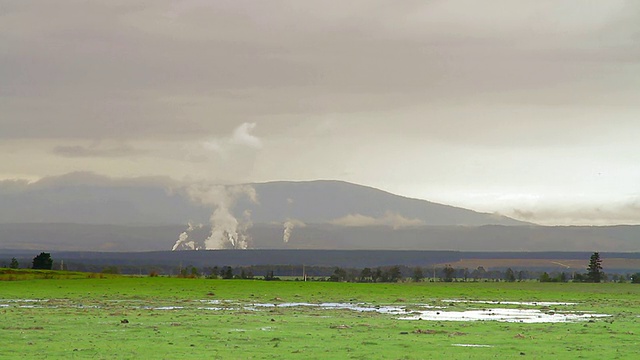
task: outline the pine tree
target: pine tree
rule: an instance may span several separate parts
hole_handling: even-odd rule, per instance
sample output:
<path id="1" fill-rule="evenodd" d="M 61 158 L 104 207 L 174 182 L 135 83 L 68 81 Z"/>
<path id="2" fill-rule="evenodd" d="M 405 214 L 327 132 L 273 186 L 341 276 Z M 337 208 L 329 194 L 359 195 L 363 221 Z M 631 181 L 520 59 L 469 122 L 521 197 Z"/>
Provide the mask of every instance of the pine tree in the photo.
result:
<path id="1" fill-rule="evenodd" d="M 19 264 L 16 258 L 14 257 L 13 257 L 9 266 L 9 268 L 13 269 L 17 269 L 19 268 Z"/>
<path id="2" fill-rule="evenodd" d="M 53 261 L 52 261 L 50 253 L 41 252 L 38 256 L 34 257 L 33 262 L 32 269 L 38 269 L 51 270 L 53 265 Z"/>
<path id="3" fill-rule="evenodd" d="M 598 252 L 595 252 L 591 255 L 589 265 L 587 269 L 587 282 L 600 283 L 603 276 L 602 268 L 601 264 L 602 260 L 601 260 Z"/>

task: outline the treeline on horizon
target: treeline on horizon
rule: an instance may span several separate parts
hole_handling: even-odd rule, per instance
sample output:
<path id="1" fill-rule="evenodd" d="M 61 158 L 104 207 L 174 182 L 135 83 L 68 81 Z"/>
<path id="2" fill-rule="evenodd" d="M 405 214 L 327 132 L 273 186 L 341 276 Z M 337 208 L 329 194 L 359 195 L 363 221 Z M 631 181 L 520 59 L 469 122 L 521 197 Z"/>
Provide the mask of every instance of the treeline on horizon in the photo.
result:
<path id="1" fill-rule="evenodd" d="M 280 281 L 321 281 L 375 283 L 414 282 L 512 282 L 530 281 L 551 282 L 590 282 L 586 273 L 552 271 L 550 272 L 526 269 L 486 269 L 480 265 L 477 269 L 455 268 L 448 265 L 443 267 L 413 267 L 401 265 L 376 267 L 355 268 L 318 266 L 286 265 L 220 266 L 195 267 L 190 265 L 176 267 L 172 266 L 132 266 L 128 265 L 118 266 L 107 266 L 78 263 L 66 263 L 62 264 L 53 262 L 52 268 L 58 270 L 98 273 L 146 276 L 162 276 L 186 278 L 230 279 Z M 640 273 L 608 274 L 602 272 L 601 277 L 602 282 L 623 282 L 640 283 Z M 9 267 L 3 262 L 0 267 L 18 268 L 18 263 L 13 260 Z"/>
<path id="2" fill-rule="evenodd" d="M 288 279 L 343 282 L 395 282 L 411 280 L 415 282 L 426 281 L 458 282 L 479 281 L 505 281 L 510 282 L 532 280 L 543 282 L 604 282 L 608 281 L 640 283 L 640 272 L 623 274 L 619 273 L 606 274 L 602 268 L 602 260 L 598 252 L 594 252 L 590 258 L 586 273 L 553 271 L 549 272 L 526 269 L 499 268 L 488 270 L 481 266 L 471 270 L 467 268 L 454 268 L 449 264 L 440 267 L 434 266 L 427 267 L 399 265 L 372 267 L 360 267 L 287 265 L 211 266 L 198 267 L 191 265 L 178 267 L 167 265 L 156 266 L 148 265 L 104 265 L 82 262 L 54 263 L 50 253 L 43 252 L 32 259 L 32 269 L 38 269 L 115 274 L 160 276 L 158 275 L 194 278 L 204 277 L 214 279 L 259 279 L 261 275 L 263 280 L 280 280 L 280 276 Z M 9 264 L 0 263 L 0 268 L 20 269 L 20 261 L 13 256 Z"/>

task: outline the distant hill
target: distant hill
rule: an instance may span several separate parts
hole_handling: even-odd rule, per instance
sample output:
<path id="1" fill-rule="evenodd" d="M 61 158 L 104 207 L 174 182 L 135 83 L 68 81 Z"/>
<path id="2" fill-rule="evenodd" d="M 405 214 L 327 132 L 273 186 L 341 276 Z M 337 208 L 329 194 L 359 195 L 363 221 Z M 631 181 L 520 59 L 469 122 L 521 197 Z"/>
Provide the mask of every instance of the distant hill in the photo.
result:
<path id="1" fill-rule="evenodd" d="M 203 243 L 211 231 L 210 218 L 217 204 L 226 204 L 230 214 L 239 220 L 250 215 L 251 224 L 246 232 L 251 249 L 425 250 L 486 251 L 639 251 L 637 241 L 640 237 L 640 226 L 608 226 L 604 227 L 572 226 L 545 227 L 521 222 L 510 218 L 399 196 L 373 188 L 339 181 L 281 182 L 258 183 L 233 187 L 203 187 L 199 191 L 163 178 L 114 179 L 89 173 L 73 173 L 32 183 L 21 181 L 0 181 L 0 249 L 92 251 L 155 251 L 170 250 L 190 220 L 201 225 L 189 233 L 189 239 Z"/>
<path id="2" fill-rule="evenodd" d="M 61 176 L 47 178 L 31 184 L 19 181 L 0 181 L 0 223 L 57 223 L 130 225 L 135 224 L 159 225 L 184 224 L 188 221 L 207 223 L 214 207 L 190 199 L 184 187 L 162 178 L 114 179 L 89 173 L 73 173 Z M 308 182 L 273 182 L 248 185 L 254 188 L 257 195 L 257 204 L 245 198 L 239 198 L 232 210 L 236 217 L 241 217 L 245 210 L 250 210 L 253 223 L 281 223 L 288 219 L 294 219 L 307 223 L 330 223 L 335 225 L 352 226 L 384 225 L 394 227 L 434 225 L 521 225 L 525 223 L 506 217 L 488 214 L 422 200 L 407 198 L 369 187 L 338 181 L 312 181 Z"/>
<path id="3" fill-rule="evenodd" d="M 256 195 L 253 202 L 246 196 L 232 197 L 230 187 L 214 188 L 224 193 L 211 193 L 209 188 L 202 194 L 193 194 L 192 188 L 161 178 L 114 179 L 89 173 L 75 173 L 30 183 L 22 181 L 0 181 L 0 249 L 99 251 L 158 251 L 171 249 L 189 220 L 204 224 L 190 232 L 190 238 L 202 242 L 211 231 L 210 218 L 217 204 L 206 199 L 214 195 L 222 198 L 233 215 L 239 219 L 249 213 L 252 224 L 247 231 L 251 249 L 338 249 L 494 251 L 639 251 L 640 226 L 564 226 L 550 227 L 533 225 L 508 218 L 396 195 L 369 187 L 338 181 L 274 182 L 243 185 L 242 189 Z M 286 221 L 291 221 L 288 242 L 284 241 Z"/>
<path id="4" fill-rule="evenodd" d="M 395 195 L 375 188 L 339 181 L 320 180 L 304 182 L 274 182 L 250 184 L 255 188 L 259 203 L 255 204 L 245 199 L 239 202 L 235 210 L 250 209 L 252 220 L 257 223 L 281 222 L 289 217 L 307 223 L 330 223 L 347 226 L 384 225 L 395 227 L 434 225 L 464 225 L 468 226 L 489 225 L 523 225 L 527 223 L 503 216 L 476 212 L 471 210 Z"/>

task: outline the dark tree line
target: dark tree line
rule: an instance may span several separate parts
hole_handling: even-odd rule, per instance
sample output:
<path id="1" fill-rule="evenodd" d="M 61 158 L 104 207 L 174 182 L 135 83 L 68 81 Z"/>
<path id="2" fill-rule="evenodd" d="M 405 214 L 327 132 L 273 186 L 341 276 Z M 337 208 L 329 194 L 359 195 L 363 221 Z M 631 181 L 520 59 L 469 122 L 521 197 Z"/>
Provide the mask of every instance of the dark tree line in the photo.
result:
<path id="1" fill-rule="evenodd" d="M 32 263 L 32 269 L 51 270 L 53 266 L 53 261 L 51 257 L 50 253 L 41 252 L 41 253 L 33 258 Z M 20 266 L 19 261 L 14 257 L 12 257 L 8 267 L 11 269 L 18 269 Z"/>
<path id="2" fill-rule="evenodd" d="M 379 282 L 397 282 L 403 279 L 404 276 L 400 266 L 380 267 L 373 269 L 369 268 L 365 268 L 358 272 L 358 269 L 345 269 L 338 267 L 336 267 L 332 275 L 326 280 L 337 282 L 368 282 L 372 283 Z"/>
<path id="3" fill-rule="evenodd" d="M 224 279 L 254 279 L 253 273 L 263 273 L 265 281 L 275 279 L 274 273 L 283 276 L 308 276 L 312 274 L 319 277 L 315 280 L 322 280 L 338 282 L 367 282 L 371 283 L 384 282 L 396 282 L 407 280 L 418 282 L 427 280 L 447 282 L 462 281 L 501 281 L 512 282 L 530 280 L 537 280 L 541 282 L 567 282 L 572 280 L 579 282 L 599 282 L 608 278 L 602 270 L 601 260 L 597 252 L 591 256 L 586 274 L 558 272 L 551 273 L 527 270 L 521 270 L 515 271 L 511 268 L 503 269 L 487 270 L 481 266 L 471 271 L 467 268 L 457 269 L 448 264 L 440 268 L 429 268 L 397 266 L 358 269 L 337 267 L 331 268 L 324 267 L 282 266 L 241 267 L 233 269 L 227 266 L 220 269 L 216 267 L 212 268 L 210 278 L 219 276 Z M 626 276 L 632 282 L 640 283 L 640 273 Z M 612 280 L 617 281 L 625 281 L 625 276 L 617 275 Z"/>
<path id="4" fill-rule="evenodd" d="M 335 267 L 292 265 L 225 266 L 217 266 L 198 268 L 193 266 L 179 267 L 177 274 L 174 266 L 104 266 L 76 263 L 66 264 L 65 268 L 72 268 L 77 271 L 99 272 L 117 274 L 148 274 L 154 277 L 164 273 L 173 276 L 196 278 L 201 277 L 227 279 L 251 279 L 278 280 L 283 277 L 321 281 L 350 282 L 366 282 L 371 283 L 409 281 L 419 282 L 424 281 L 458 282 L 477 281 L 502 281 L 511 282 L 533 280 L 544 282 L 590 282 L 595 283 L 606 281 L 640 283 L 640 273 L 630 274 L 604 274 L 602 260 L 598 252 L 594 252 L 591 256 L 585 273 L 547 272 L 523 269 L 486 269 L 480 266 L 475 269 L 463 268 L 454 268 L 450 265 L 438 267 L 409 267 L 400 265 L 362 269 Z M 32 269 L 52 269 L 53 263 L 50 253 L 43 252 L 33 258 Z M 7 266 L 15 269 L 19 268 L 19 261 L 14 257 Z"/>

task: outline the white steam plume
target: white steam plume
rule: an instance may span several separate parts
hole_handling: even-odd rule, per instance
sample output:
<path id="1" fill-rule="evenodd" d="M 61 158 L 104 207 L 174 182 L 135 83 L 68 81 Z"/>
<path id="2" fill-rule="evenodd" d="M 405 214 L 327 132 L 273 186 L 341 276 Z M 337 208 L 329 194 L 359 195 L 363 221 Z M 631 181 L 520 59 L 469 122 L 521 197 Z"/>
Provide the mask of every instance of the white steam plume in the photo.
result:
<path id="1" fill-rule="evenodd" d="M 206 205 L 212 205 L 215 209 L 210 218 L 211 228 L 211 233 L 204 243 L 205 249 L 223 249 L 227 248 L 236 249 L 246 249 L 249 245 L 250 238 L 247 234 L 247 230 L 251 227 L 250 212 L 245 211 L 244 216 L 240 222 L 233 215 L 230 210 L 238 199 L 245 197 L 257 203 L 257 196 L 254 188 L 247 185 L 237 185 L 235 186 L 193 186 L 188 189 L 189 196 L 194 200 Z"/>
<path id="2" fill-rule="evenodd" d="M 303 227 L 307 225 L 301 221 L 293 219 L 287 219 L 283 225 L 284 226 L 283 237 L 283 241 L 284 243 L 288 243 L 291 236 L 294 228 L 297 227 Z"/>
<path id="3" fill-rule="evenodd" d="M 198 250 L 202 249 L 202 245 L 198 245 L 195 240 L 190 240 L 190 234 L 196 229 L 200 229 L 204 226 L 201 224 L 194 225 L 193 223 L 189 222 L 188 227 L 185 231 L 180 234 L 178 239 L 174 245 L 171 251 L 182 250 Z"/>

